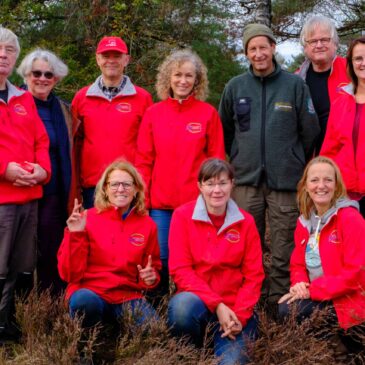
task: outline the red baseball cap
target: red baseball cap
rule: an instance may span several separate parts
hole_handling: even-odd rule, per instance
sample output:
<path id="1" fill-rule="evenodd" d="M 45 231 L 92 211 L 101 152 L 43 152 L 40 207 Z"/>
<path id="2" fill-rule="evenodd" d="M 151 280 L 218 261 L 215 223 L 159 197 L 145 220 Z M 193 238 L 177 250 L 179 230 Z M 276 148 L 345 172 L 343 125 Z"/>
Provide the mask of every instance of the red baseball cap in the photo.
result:
<path id="1" fill-rule="evenodd" d="M 107 37 L 102 38 L 97 47 L 96 53 L 98 54 L 109 51 L 114 51 L 122 53 L 128 54 L 128 50 L 127 46 L 123 40 L 119 37 L 111 36 Z"/>

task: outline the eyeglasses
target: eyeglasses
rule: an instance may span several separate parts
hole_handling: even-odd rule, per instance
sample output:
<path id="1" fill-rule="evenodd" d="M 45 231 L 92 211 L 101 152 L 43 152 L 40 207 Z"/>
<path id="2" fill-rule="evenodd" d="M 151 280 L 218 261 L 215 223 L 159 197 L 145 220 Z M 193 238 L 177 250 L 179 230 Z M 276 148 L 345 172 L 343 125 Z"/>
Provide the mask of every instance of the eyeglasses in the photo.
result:
<path id="1" fill-rule="evenodd" d="M 364 62 L 365 58 L 362 56 L 359 56 L 352 58 L 353 63 L 357 65 L 361 65 Z"/>
<path id="2" fill-rule="evenodd" d="M 43 74 L 46 79 L 51 79 L 55 76 L 54 75 L 53 73 L 49 71 L 43 72 L 39 70 L 33 70 L 35 71 L 31 71 L 31 72 L 33 76 L 33 77 L 38 78 L 40 78 Z"/>
<path id="3" fill-rule="evenodd" d="M 134 183 L 132 182 L 120 182 L 114 181 L 116 182 L 108 182 L 109 187 L 111 191 L 116 191 L 118 190 L 120 186 L 122 186 L 124 190 L 129 191 L 133 188 Z"/>
<path id="4" fill-rule="evenodd" d="M 222 181 L 215 183 L 211 181 L 209 181 L 202 183 L 202 186 L 206 187 L 209 190 L 214 190 L 215 187 L 218 186 L 220 190 L 221 188 L 222 190 L 229 186 L 229 184 L 232 182 L 229 180 L 225 180 L 223 181 Z"/>
<path id="5" fill-rule="evenodd" d="M 307 40 L 306 43 L 310 45 L 310 46 L 314 48 L 317 44 L 319 41 L 323 46 L 327 46 L 330 42 L 332 38 L 330 37 L 323 37 L 325 38 L 315 39 Z"/>

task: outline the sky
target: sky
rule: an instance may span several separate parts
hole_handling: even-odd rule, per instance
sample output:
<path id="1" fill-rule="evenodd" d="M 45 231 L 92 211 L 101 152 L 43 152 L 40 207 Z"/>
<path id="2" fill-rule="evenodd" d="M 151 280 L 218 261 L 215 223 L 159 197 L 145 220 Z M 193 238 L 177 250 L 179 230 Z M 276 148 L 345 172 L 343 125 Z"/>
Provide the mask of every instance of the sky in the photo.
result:
<path id="1" fill-rule="evenodd" d="M 295 56 L 301 53 L 302 53 L 302 48 L 299 42 L 300 41 L 286 41 L 277 45 L 277 50 L 285 59 L 290 60 L 292 56 Z"/>

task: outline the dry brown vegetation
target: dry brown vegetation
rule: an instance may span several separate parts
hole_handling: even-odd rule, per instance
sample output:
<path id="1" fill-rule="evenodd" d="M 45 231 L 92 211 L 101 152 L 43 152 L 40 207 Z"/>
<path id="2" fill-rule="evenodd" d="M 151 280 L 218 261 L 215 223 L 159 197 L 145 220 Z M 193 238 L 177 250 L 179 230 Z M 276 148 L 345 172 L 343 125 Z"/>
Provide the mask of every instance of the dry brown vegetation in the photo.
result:
<path id="1" fill-rule="evenodd" d="M 164 317 L 166 305 L 162 306 L 159 321 L 152 320 L 145 326 L 137 328 L 128 316 L 120 323 L 87 331 L 81 330 L 80 319 L 71 320 L 62 298 L 53 301 L 48 293 L 38 294 L 34 292 L 25 300 L 18 300 L 16 317 L 23 333 L 21 344 L 0 347 L 0 364 L 25 365 L 72 365 L 80 363 L 80 352 L 87 359 L 92 360 L 91 364 L 160 365 L 176 365 L 180 364 L 195 365 L 216 365 L 218 360 L 213 357 L 211 348 L 207 340 L 203 349 L 197 349 L 189 345 L 182 339 L 175 339 L 169 336 Z M 330 332 L 334 333 L 339 329 L 333 328 L 326 322 L 329 313 L 318 312 L 298 326 L 293 315 L 281 324 L 269 319 L 264 312 L 259 310 L 260 322 L 260 338 L 254 343 L 249 345 L 251 364 L 270 365 L 288 365 L 365 364 L 365 354 L 340 359 L 336 354 L 336 346 L 329 345 L 334 341 L 322 339 Z M 365 333 L 360 334 L 365 345 Z"/>

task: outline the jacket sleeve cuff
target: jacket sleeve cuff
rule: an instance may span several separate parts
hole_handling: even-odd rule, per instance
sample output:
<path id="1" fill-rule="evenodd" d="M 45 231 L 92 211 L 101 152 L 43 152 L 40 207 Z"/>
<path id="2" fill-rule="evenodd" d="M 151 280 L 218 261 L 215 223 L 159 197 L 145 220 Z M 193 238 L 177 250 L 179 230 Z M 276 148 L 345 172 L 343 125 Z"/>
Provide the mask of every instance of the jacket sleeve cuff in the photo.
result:
<path id="1" fill-rule="evenodd" d="M 5 174 L 7 169 L 8 163 L 9 162 L 0 162 L 0 180 L 5 180 Z"/>

